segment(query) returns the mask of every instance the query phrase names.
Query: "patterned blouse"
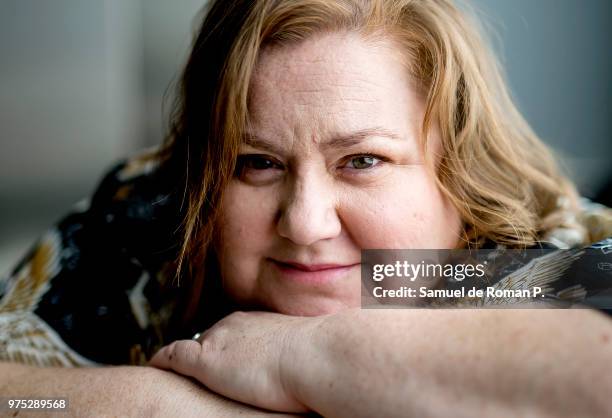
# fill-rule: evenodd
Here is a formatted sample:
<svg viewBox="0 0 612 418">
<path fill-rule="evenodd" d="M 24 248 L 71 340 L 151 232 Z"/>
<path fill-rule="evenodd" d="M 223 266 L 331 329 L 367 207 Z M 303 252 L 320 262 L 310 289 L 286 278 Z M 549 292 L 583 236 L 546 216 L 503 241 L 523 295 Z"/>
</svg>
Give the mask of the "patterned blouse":
<svg viewBox="0 0 612 418">
<path fill-rule="evenodd" d="M 186 290 L 175 283 L 173 265 L 177 253 L 181 215 L 181 195 L 156 161 L 136 158 L 118 164 L 103 179 L 89 202 L 80 202 L 72 211 L 41 237 L 19 264 L 4 277 L 0 277 L 0 361 L 10 361 L 42 366 L 83 366 L 105 364 L 144 364 L 158 348 L 177 338 L 188 338 L 205 325 L 197 324 L 191 328 L 182 326 L 178 308 Z M 586 204 L 578 222 L 586 227 L 586 233 L 570 228 L 559 228 L 544 238 L 559 247 L 575 247 L 599 241 L 612 250 L 612 240 L 602 241 L 612 235 L 612 210 L 599 205 Z"/>
</svg>

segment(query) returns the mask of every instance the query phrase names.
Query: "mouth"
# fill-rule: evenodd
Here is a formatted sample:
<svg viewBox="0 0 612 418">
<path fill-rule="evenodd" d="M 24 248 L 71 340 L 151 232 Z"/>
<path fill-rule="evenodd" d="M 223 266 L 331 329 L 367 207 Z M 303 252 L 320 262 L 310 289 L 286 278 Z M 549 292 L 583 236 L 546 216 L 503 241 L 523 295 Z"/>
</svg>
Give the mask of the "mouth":
<svg viewBox="0 0 612 418">
<path fill-rule="evenodd" d="M 311 264 L 307 265 L 291 261 L 281 261 L 270 259 L 275 268 L 280 274 L 283 279 L 304 283 L 317 284 L 331 282 L 343 278 L 354 269 L 360 265 L 360 263 L 346 264 Z"/>
</svg>

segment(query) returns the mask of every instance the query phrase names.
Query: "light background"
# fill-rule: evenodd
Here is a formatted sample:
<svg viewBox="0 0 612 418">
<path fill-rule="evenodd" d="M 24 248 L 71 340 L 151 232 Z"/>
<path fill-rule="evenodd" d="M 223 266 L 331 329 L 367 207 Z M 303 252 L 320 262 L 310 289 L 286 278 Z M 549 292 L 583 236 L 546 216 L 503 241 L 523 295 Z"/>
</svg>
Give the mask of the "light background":
<svg viewBox="0 0 612 418">
<path fill-rule="evenodd" d="M 203 0 L 0 0 L 0 274 L 8 271 L 39 235 L 81 198 L 90 194 L 103 172 L 119 159 L 140 149 L 160 142 L 166 125 L 162 100 L 171 82 L 176 80 L 187 53 Z M 585 196 L 595 196 L 612 174 L 611 110 L 612 106 L 612 0 L 472 0 L 497 35 L 493 42 L 506 70 L 510 86 L 521 109 L 538 134 L 559 152 L 571 176 Z"/>
</svg>

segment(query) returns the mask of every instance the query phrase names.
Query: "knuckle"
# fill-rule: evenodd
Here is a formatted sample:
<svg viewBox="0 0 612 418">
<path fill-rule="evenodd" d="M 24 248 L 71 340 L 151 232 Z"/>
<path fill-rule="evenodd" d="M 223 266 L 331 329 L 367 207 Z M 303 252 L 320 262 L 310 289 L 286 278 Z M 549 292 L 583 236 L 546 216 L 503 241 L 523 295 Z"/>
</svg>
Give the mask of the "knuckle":
<svg viewBox="0 0 612 418">
<path fill-rule="evenodd" d="M 171 363 L 176 361 L 176 346 L 177 342 L 175 341 L 171 343 L 167 350 L 167 357 L 168 359 Z"/>
<path fill-rule="evenodd" d="M 201 342 L 200 341 L 202 354 L 206 354 L 211 353 L 214 349 L 214 345 L 212 336 L 207 338 L 204 338 Z"/>
<path fill-rule="evenodd" d="M 185 364 L 195 364 L 198 357 L 198 351 L 199 343 L 189 340 L 187 341 L 177 343 L 177 349 L 176 347 L 177 357 L 177 361 L 181 361 Z"/>
</svg>

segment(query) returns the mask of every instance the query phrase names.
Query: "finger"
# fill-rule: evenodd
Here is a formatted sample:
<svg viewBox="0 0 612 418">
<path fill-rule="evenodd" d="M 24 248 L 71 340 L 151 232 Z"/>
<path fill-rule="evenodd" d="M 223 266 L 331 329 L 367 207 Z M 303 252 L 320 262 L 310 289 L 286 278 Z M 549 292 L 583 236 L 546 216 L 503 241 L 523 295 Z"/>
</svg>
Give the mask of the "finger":
<svg viewBox="0 0 612 418">
<path fill-rule="evenodd" d="M 174 342 L 158 351 L 149 362 L 150 366 L 168 370 L 172 370 L 183 375 L 197 378 L 202 375 L 203 370 L 206 365 L 202 355 L 202 346 L 199 342 L 191 340 L 180 340 Z"/>
</svg>

